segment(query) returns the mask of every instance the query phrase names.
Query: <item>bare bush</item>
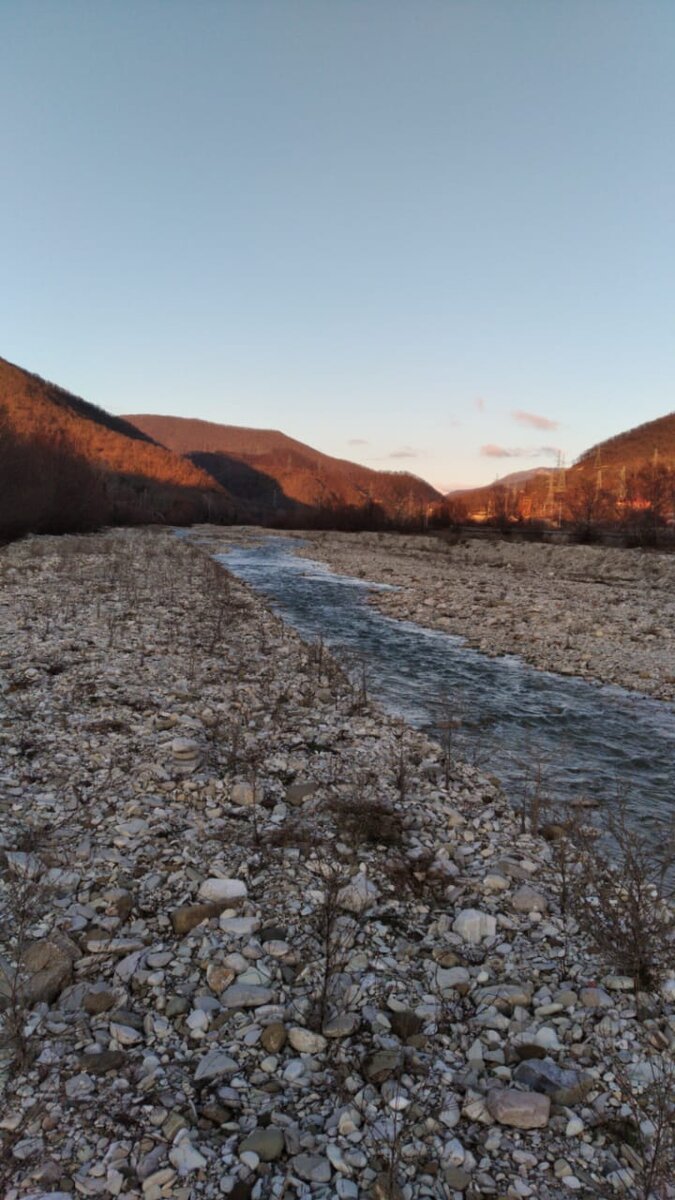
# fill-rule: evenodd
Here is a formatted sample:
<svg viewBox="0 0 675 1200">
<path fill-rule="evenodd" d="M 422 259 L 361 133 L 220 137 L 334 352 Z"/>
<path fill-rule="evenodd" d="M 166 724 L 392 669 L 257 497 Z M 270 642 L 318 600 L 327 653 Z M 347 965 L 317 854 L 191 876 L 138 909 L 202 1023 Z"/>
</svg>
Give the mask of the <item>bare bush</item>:
<svg viewBox="0 0 675 1200">
<path fill-rule="evenodd" d="M 331 798 L 326 806 L 333 819 L 338 835 L 355 848 L 365 845 L 401 846 L 404 828 L 402 817 L 392 804 L 385 800 L 376 798 L 368 799 L 361 796 L 347 799 Z"/>
<path fill-rule="evenodd" d="M 357 938 L 360 923 L 358 915 L 345 911 L 341 903 L 341 893 L 348 884 L 350 876 L 344 867 L 331 861 L 327 853 L 322 858 L 314 860 L 307 872 L 308 894 L 314 904 L 303 932 L 306 965 L 295 982 L 306 985 L 305 995 L 308 1006 L 306 1017 L 308 1025 L 320 1030 L 339 1007 L 340 984 Z"/>
<path fill-rule="evenodd" d="M 672 967 L 675 932 L 675 913 L 669 899 L 666 877 L 673 861 L 671 837 L 664 839 L 659 852 L 628 820 L 625 805 L 621 804 L 616 814 L 607 820 L 608 846 L 600 839 L 577 839 L 580 869 L 576 875 L 572 899 L 574 915 L 600 955 L 622 972 L 634 979 L 636 992 L 656 989 L 665 971 Z"/>
<path fill-rule="evenodd" d="M 675 1061 L 653 1053 L 645 1060 L 646 1072 L 641 1072 L 641 1079 L 631 1072 L 615 1050 L 609 1048 L 611 1069 L 617 1084 L 619 1101 L 618 1113 L 602 1120 L 603 1129 L 618 1143 L 620 1155 L 629 1169 L 624 1181 L 631 1195 L 641 1200 L 667 1200 L 675 1194 Z"/>
</svg>

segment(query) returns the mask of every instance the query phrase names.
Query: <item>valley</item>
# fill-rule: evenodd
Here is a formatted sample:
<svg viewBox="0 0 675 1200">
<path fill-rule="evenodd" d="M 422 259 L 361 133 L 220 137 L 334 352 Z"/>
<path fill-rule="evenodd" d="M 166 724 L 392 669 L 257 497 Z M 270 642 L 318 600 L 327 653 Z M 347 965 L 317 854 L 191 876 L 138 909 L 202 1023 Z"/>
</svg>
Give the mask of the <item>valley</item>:
<svg viewBox="0 0 675 1200">
<path fill-rule="evenodd" d="M 581 892 L 576 922 L 566 912 L 561 842 L 547 840 L 517 814 L 493 778 L 379 707 L 319 644 L 306 644 L 256 595 L 197 547 L 167 531 L 121 530 L 81 537 L 24 539 L 5 548 L 0 558 L 1 788 L 4 901 L 0 970 L 3 1022 L 0 1181 L 7 1200 L 38 1196 L 109 1195 L 147 1200 L 300 1195 L 325 1198 L 513 1195 L 553 1200 L 638 1182 L 640 1163 L 625 1156 L 611 1124 L 647 1073 L 668 1087 L 673 981 L 657 957 L 636 993 L 624 947 L 620 962 L 598 951 Z M 657 955 L 663 913 L 651 907 L 650 945 Z M 601 861 L 591 849 L 584 863 L 598 873 Z"/>
</svg>

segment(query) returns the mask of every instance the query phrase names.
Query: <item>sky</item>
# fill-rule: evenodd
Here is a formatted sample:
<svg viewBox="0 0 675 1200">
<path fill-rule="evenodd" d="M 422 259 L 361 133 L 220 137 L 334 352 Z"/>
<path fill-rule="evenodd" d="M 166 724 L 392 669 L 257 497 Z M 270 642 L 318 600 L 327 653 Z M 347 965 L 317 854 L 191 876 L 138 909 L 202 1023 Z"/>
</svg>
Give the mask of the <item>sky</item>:
<svg viewBox="0 0 675 1200">
<path fill-rule="evenodd" d="M 498 475 L 573 458 L 600 439 L 675 409 L 675 4 L 668 0 L 148 0 L 0 0 L 0 354 L 116 413 L 152 412 L 279 429 L 326 452 L 379 468 L 411 470 L 443 489 L 492 481 Z"/>
</svg>

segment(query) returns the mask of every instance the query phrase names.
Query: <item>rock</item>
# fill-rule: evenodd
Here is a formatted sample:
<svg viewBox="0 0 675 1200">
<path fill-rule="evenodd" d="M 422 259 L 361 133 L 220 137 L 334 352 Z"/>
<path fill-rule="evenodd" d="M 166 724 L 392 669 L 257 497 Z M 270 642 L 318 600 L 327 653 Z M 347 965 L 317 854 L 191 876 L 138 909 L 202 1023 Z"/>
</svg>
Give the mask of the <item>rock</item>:
<svg viewBox="0 0 675 1200">
<path fill-rule="evenodd" d="M 579 1001 L 586 1008 L 611 1007 L 615 1002 L 604 989 L 596 987 L 589 987 L 580 989 L 579 996 Z"/>
<path fill-rule="evenodd" d="M 200 1061 L 194 1075 L 195 1082 L 207 1082 L 236 1072 L 238 1068 L 237 1062 L 224 1052 L 214 1048 L 206 1054 Z"/>
<path fill-rule="evenodd" d="M 319 1053 L 326 1047 L 326 1038 L 320 1034 L 314 1033 L 307 1029 L 300 1027 L 291 1027 L 288 1031 L 288 1039 L 292 1048 L 301 1053 L 305 1053 L 314 1054 Z"/>
<path fill-rule="evenodd" d="M 401 1063 L 401 1051 L 394 1049 L 383 1049 L 376 1052 L 367 1058 L 364 1064 L 364 1075 L 372 1083 L 379 1084 L 390 1078 L 399 1068 Z"/>
<path fill-rule="evenodd" d="M 326 1183 L 330 1181 L 332 1174 L 331 1166 L 327 1158 L 312 1154 L 299 1154 L 292 1159 L 291 1164 L 293 1172 L 302 1180 L 311 1183 Z"/>
<path fill-rule="evenodd" d="M 94 1075 L 103 1075 L 110 1071 L 118 1071 L 126 1061 L 126 1057 L 123 1051 L 102 1051 L 97 1053 L 86 1053 L 81 1056 L 80 1063 L 82 1071 Z"/>
<path fill-rule="evenodd" d="M 175 1171 L 170 1168 L 163 1168 L 145 1177 L 143 1181 L 143 1191 L 146 1196 L 157 1194 L 156 1189 L 164 1188 L 170 1185 L 175 1181 L 176 1175 Z"/>
<path fill-rule="evenodd" d="M 129 1025 L 115 1021 L 111 1021 L 109 1026 L 111 1035 L 119 1045 L 127 1046 L 131 1046 L 136 1044 L 143 1040 L 143 1036 L 141 1032 Z"/>
<path fill-rule="evenodd" d="M 546 1057 L 546 1048 L 535 1042 L 523 1041 L 510 1045 L 508 1049 L 509 1055 L 509 1061 L 523 1061 L 531 1059 L 542 1059 Z"/>
<path fill-rule="evenodd" d="M 171 752 L 174 758 L 181 760 L 193 759 L 200 756 L 200 748 L 198 743 L 192 739 L 177 737 L 172 740 L 171 745 Z"/>
<path fill-rule="evenodd" d="M 448 1187 L 455 1191 L 465 1192 L 471 1182 L 471 1177 L 469 1173 L 461 1167 L 455 1166 L 448 1166 L 443 1169 L 443 1176 Z"/>
<path fill-rule="evenodd" d="M 459 955 L 452 950 L 444 948 L 435 948 L 432 953 L 433 960 L 442 968 L 448 968 L 462 964 L 462 960 Z"/>
<path fill-rule="evenodd" d="M 287 934 L 287 930 L 284 926 L 271 924 L 273 925 L 263 925 L 260 932 L 260 939 L 263 944 L 270 942 L 281 942 L 285 941 Z"/>
<path fill-rule="evenodd" d="M 395 1035 L 404 1041 L 413 1036 L 420 1033 L 424 1026 L 424 1020 L 411 1010 L 399 1010 L 401 1011 L 392 1012 L 389 1017 L 391 1028 Z"/>
<path fill-rule="evenodd" d="M 446 1128 L 452 1129 L 458 1124 L 461 1116 L 459 1105 L 455 1098 L 446 1096 L 443 1108 L 439 1115 L 439 1119 Z"/>
<path fill-rule="evenodd" d="M 123 924 L 131 914 L 133 907 L 133 898 L 128 890 L 116 888 L 118 889 L 110 889 L 103 894 L 108 906 L 107 911 L 112 915 L 118 916 L 120 920 Z"/>
<path fill-rule="evenodd" d="M 326 1147 L 326 1155 L 333 1169 L 342 1175 L 349 1176 L 352 1174 L 352 1168 L 346 1160 L 340 1146 L 334 1143 L 329 1143 Z"/>
<path fill-rule="evenodd" d="M 554 1103 L 567 1106 L 577 1103 L 586 1095 L 593 1083 L 592 1079 L 573 1069 L 563 1069 L 550 1058 L 546 1057 L 542 1059 L 529 1059 L 520 1063 L 513 1073 L 514 1080 L 525 1085 L 535 1092 L 550 1095 Z"/>
<path fill-rule="evenodd" d="M 298 782 L 291 784 L 286 788 L 285 799 L 287 804 L 297 807 L 301 805 L 316 792 L 316 784 L 307 782 L 303 783 Z"/>
<path fill-rule="evenodd" d="M 232 803 L 240 807 L 252 807 L 256 802 L 257 796 L 254 788 L 250 783 L 241 782 L 234 785 L 231 794 L 231 799 Z"/>
<path fill-rule="evenodd" d="M 284 1139 L 282 1131 L 273 1125 L 266 1128 L 257 1129 L 247 1136 L 239 1147 L 239 1154 L 246 1152 L 254 1152 L 260 1161 L 267 1162 L 275 1161 L 282 1156 L 284 1149 Z"/>
<path fill-rule="evenodd" d="M 220 913 L 222 906 L 205 903 L 181 906 L 170 913 L 171 921 L 174 931 L 177 935 L 185 935 L 204 921 L 216 916 Z"/>
<path fill-rule="evenodd" d="M 436 983 L 441 992 L 453 990 L 459 991 L 462 994 L 466 994 L 469 989 L 471 978 L 469 971 L 466 968 L 457 966 L 448 969 L 438 968 L 436 972 Z"/>
<path fill-rule="evenodd" d="M 534 1092 L 530 1093 L 509 1089 L 495 1089 L 487 1094 L 487 1109 L 491 1116 L 500 1124 L 520 1129 L 546 1128 L 549 1120 L 551 1103 L 549 1096 Z"/>
<path fill-rule="evenodd" d="M 666 1001 L 670 1003 L 675 1003 L 675 975 L 668 975 L 663 981 L 661 987 L 661 994 Z"/>
<path fill-rule="evenodd" d="M 575 1137 L 579 1136 L 584 1132 L 585 1126 L 583 1121 L 577 1117 L 573 1117 L 568 1122 L 566 1126 L 565 1133 L 566 1137 Z"/>
<path fill-rule="evenodd" d="M 501 892 L 507 890 L 509 886 L 508 880 L 503 875 L 492 873 L 484 877 L 483 886 L 486 892 Z"/>
<path fill-rule="evenodd" d="M 634 989 L 634 981 L 632 977 L 626 976 L 609 975 L 604 977 L 602 981 L 607 989 L 611 991 L 619 991 L 632 992 Z"/>
<path fill-rule="evenodd" d="M 509 1008 L 522 1007 L 529 1007 L 532 996 L 532 990 L 531 985 L 505 984 L 481 988 L 477 994 L 477 999 L 485 1003 Z"/>
<path fill-rule="evenodd" d="M 228 1200 L 250 1200 L 253 1189 L 253 1180 L 237 1180 L 228 1194 Z"/>
<path fill-rule="evenodd" d="M 285 1026 L 280 1022 L 274 1022 L 263 1029 L 260 1040 L 263 1047 L 269 1054 L 277 1054 L 283 1047 L 287 1040 L 287 1032 Z"/>
<path fill-rule="evenodd" d="M 454 829 L 462 827 L 466 824 L 466 818 L 456 809 L 450 808 L 446 810 L 446 821 L 449 828 Z"/>
<path fill-rule="evenodd" d="M 324 1036 L 330 1038 L 339 1038 L 351 1036 L 359 1028 L 360 1020 L 358 1013 L 352 1012 L 347 1012 L 334 1015 L 327 1019 L 322 1028 Z"/>
<path fill-rule="evenodd" d="M 88 1100 L 94 1090 L 94 1081 L 87 1073 L 81 1073 L 70 1077 L 65 1081 L 65 1095 L 71 1100 L 75 1101 Z"/>
<path fill-rule="evenodd" d="M 167 1002 L 165 1011 L 167 1018 L 172 1018 L 183 1014 L 189 1010 L 189 1002 L 186 997 L 180 996 L 171 996 Z"/>
<path fill-rule="evenodd" d="M 184 1136 L 169 1150 L 169 1159 L 180 1175 L 184 1175 L 200 1170 L 207 1165 L 207 1160 L 192 1144 L 188 1137 Z"/>
<path fill-rule="evenodd" d="M 188 775 L 196 771 L 200 763 L 201 751 L 199 744 L 192 739 L 177 737 L 171 741 L 171 769 L 174 774 Z"/>
<path fill-rule="evenodd" d="M 115 1003 L 115 996 L 113 992 L 104 988 L 99 989 L 93 989 L 85 994 L 83 1001 L 83 1009 L 91 1015 L 99 1015 L 113 1008 Z"/>
<path fill-rule="evenodd" d="M 271 1003 L 273 999 L 273 992 L 264 986 L 252 984 L 233 984 L 221 995 L 222 1003 L 228 1008 L 242 1008 L 257 1007 Z"/>
<path fill-rule="evenodd" d="M 33 1004 L 41 1002 L 52 1003 L 71 979 L 74 960 L 79 957 L 79 950 L 66 938 L 61 937 L 58 941 L 54 938 L 47 938 L 31 943 L 25 952 L 22 965 L 27 976 L 22 989 L 28 1003 Z"/>
<path fill-rule="evenodd" d="M 377 901 L 379 894 L 378 889 L 367 877 L 364 873 L 360 872 L 343 888 L 338 892 L 337 903 L 343 909 L 358 915 L 362 914 Z"/>
<path fill-rule="evenodd" d="M 241 939 L 250 939 L 253 934 L 259 927 L 259 919 L 255 917 L 229 917 L 221 916 L 219 922 L 221 930 L 232 938 Z"/>
<path fill-rule="evenodd" d="M 207 968 L 206 973 L 206 979 L 208 985 L 214 993 L 219 994 L 232 984 L 236 978 L 236 974 L 234 970 L 221 964 L 216 964 L 210 963 Z"/>
<path fill-rule="evenodd" d="M 335 1183 L 336 1194 L 340 1200 L 358 1200 L 359 1194 L 359 1190 L 356 1184 L 351 1180 L 341 1175 Z"/>
<path fill-rule="evenodd" d="M 496 920 L 494 916 L 475 909 L 466 909 L 461 911 L 455 919 L 452 926 L 454 932 L 458 933 L 462 939 L 470 944 L 476 945 L 486 939 L 494 937 L 496 932 Z"/>
<path fill-rule="evenodd" d="M 529 913 L 533 912 L 544 913 L 548 910 L 548 903 L 546 897 L 540 892 L 526 884 L 516 890 L 511 899 L 511 904 L 514 910 L 518 912 Z"/>
<path fill-rule="evenodd" d="M 246 898 L 247 894 L 246 884 L 242 880 L 215 877 L 204 880 L 199 889 L 199 897 L 201 901 L 218 904 L 230 904 L 234 901 L 240 901 Z"/>
</svg>

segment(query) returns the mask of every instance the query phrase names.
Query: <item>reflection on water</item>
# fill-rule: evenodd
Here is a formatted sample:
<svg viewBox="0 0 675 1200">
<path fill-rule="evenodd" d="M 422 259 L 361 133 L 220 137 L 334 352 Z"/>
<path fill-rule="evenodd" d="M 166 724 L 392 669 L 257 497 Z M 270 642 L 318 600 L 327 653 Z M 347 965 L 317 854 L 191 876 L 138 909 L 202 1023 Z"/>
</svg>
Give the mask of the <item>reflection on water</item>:
<svg viewBox="0 0 675 1200">
<path fill-rule="evenodd" d="M 490 658 L 464 645 L 459 638 L 386 617 L 367 603 L 368 589 L 386 587 L 334 574 L 320 563 L 297 557 L 287 539 L 272 537 L 216 556 L 236 575 L 269 598 L 275 610 L 307 640 L 321 638 L 343 664 L 362 663 L 367 676 L 369 693 L 391 712 L 441 738 L 459 741 L 461 755 L 499 778 L 515 801 L 540 770 L 546 781 L 547 794 L 556 802 L 589 797 L 602 804 L 624 797 L 634 820 L 650 828 L 671 816 L 675 794 L 675 713 L 669 705 L 622 690 L 537 670 L 513 657 Z"/>
</svg>

